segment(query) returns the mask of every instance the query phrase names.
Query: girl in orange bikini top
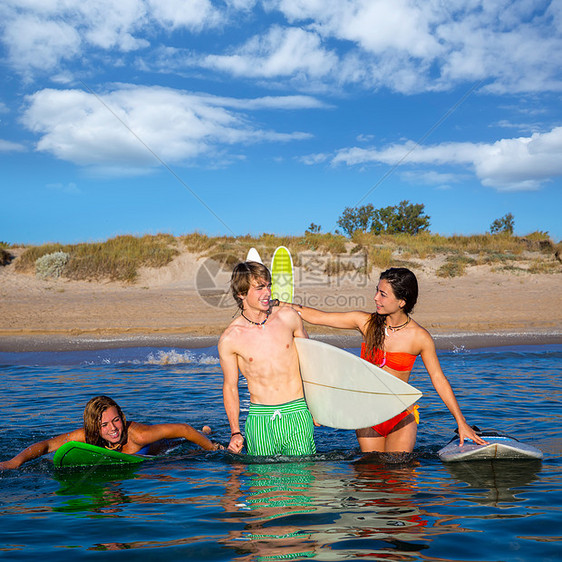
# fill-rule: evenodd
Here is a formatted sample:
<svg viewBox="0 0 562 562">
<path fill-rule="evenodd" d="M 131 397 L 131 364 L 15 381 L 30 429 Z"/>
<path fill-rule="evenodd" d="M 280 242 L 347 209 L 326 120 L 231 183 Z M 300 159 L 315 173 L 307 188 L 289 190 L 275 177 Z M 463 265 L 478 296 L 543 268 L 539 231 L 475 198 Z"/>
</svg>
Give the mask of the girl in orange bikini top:
<svg viewBox="0 0 562 562">
<path fill-rule="evenodd" d="M 397 371 L 411 371 L 414 365 L 417 356 L 403 352 L 397 352 L 383 351 L 379 349 L 375 349 L 369 352 L 367 351 L 365 342 L 363 342 L 361 346 L 361 357 L 367 361 L 380 367 L 386 366 Z"/>
</svg>

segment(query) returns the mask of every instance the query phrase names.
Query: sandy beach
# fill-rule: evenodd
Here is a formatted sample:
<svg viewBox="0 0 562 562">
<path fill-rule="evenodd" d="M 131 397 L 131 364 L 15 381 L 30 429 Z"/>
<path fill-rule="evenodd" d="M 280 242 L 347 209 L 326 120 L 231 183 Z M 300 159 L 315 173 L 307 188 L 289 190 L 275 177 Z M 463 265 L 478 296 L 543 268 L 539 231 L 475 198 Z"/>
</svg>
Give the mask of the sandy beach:
<svg viewBox="0 0 562 562">
<path fill-rule="evenodd" d="M 140 346 L 160 346 L 188 348 L 214 346 L 220 334 L 238 311 L 228 292 L 229 271 L 220 269 L 210 260 L 184 252 L 165 268 L 143 270 L 137 283 L 71 281 L 66 279 L 41 280 L 32 275 L 16 272 L 13 263 L 0 268 L 0 351 L 45 351 Z M 422 264 L 415 270 L 420 286 L 420 296 L 412 317 L 432 333 L 439 348 L 470 347 L 551 343 L 562 343 L 562 295 L 560 274 L 541 274 L 493 272 L 489 266 L 470 267 L 464 276 L 447 279 L 436 277 L 429 266 Z M 357 274 L 334 278 L 297 269 L 295 273 L 295 302 L 328 310 L 373 309 L 373 297 L 379 271 L 373 271 L 369 278 Z M 358 345 L 361 339 L 353 332 L 338 331 L 306 325 L 310 334 L 338 345 Z"/>
</svg>

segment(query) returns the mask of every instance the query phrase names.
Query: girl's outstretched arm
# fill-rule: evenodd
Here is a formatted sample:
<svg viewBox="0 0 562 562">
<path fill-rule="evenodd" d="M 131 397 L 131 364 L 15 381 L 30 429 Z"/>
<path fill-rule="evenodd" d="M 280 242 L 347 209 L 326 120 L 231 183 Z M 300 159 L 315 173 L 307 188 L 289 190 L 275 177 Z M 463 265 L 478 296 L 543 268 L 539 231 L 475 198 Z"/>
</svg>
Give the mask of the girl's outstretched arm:
<svg viewBox="0 0 562 562">
<path fill-rule="evenodd" d="M 80 428 L 71 432 L 59 435 L 52 438 L 35 443 L 31 445 L 9 460 L 0 462 L 0 470 L 19 468 L 23 464 L 29 461 L 55 451 L 65 443 L 69 441 L 78 441 L 85 442 L 84 428 Z"/>
<path fill-rule="evenodd" d="M 461 410 L 453 390 L 441 367 L 437 356 L 433 339 L 429 333 L 424 330 L 421 356 L 427 371 L 430 376 L 433 385 L 440 397 L 451 413 L 457 422 L 461 446 L 465 439 L 470 439 L 479 444 L 485 444 L 484 440 L 476 434 L 474 430 L 468 424 Z"/>
<path fill-rule="evenodd" d="M 356 329 L 363 333 L 366 324 L 370 318 L 370 314 L 364 311 L 330 312 L 324 311 L 310 307 L 295 303 L 279 302 L 280 306 L 287 306 L 292 308 L 300 314 L 303 320 L 311 324 L 343 329 Z"/>
</svg>

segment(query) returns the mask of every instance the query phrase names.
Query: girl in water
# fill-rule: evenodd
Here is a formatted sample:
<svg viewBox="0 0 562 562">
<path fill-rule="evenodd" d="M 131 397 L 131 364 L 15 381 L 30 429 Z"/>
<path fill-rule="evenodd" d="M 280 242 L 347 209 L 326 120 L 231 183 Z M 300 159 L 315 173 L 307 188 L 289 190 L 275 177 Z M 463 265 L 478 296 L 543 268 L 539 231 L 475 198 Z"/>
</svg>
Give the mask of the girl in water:
<svg viewBox="0 0 562 562">
<path fill-rule="evenodd" d="M 216 450 L 224 447 L 211 441 L 204 435 L 185 423 L 162 424 L 148 425 L 132 421 L 127 422 L 124 414 L 116 402 L 107 396 L 97 396 L 88 402 L 84 411 L 84 426 L 79 429 L 33 444 L 11 459 L 0 463 L 0 470 L 17 468 L 26 462 L 56 450 L 68 441 L 78 441 L 130 454 L 135 454 L 152 444 L 164 439 L 170 439 L 183 438 L 196 444 L 206 450 Z M 203 433 L 211 433 L 209 426 L 203 426 Z"/>
<path fill-rule="evenodd" d="M 433 339 L 429 333 L 410 316 L 418 297 L 418 286 L 416 276 L 407 268 L 391 268 L 381 273 L 375 296 L 376 311 L 372 313 L 361 311 L 339 312 L 326 312 L 297 304 L 281 303 L 286 306 L 291 306 L 300 313 L 303 320 L 312 324 L 345 329 L 357 329 L 364 338 L 361 349 L 361 357 L 406 382 L 409 378 L 417 356 L 421 357 L 435 389 L 457 422 L 461 445 L 468 438 L 480 444 L 485 443 L 466 422 L 450 384 L 442 370 L 437 356 Z M 415 444 L 419 420 L 418 405 L 405 410 L 390 420 L 375 426 L 356 430 L 359 444 L 362 452 L 412 452 Z"/>
</svg>

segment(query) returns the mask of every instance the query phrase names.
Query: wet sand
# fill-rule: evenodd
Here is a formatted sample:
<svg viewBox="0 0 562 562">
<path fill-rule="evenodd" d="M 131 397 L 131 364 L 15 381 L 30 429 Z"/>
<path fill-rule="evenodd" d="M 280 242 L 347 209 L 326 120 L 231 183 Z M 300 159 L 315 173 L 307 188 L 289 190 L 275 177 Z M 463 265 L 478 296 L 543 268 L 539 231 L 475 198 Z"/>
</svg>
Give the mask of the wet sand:
<svg viewBox="0 0 562 562">
<path fill-rule="evenodd" d="M 230 273 L 213 268 L 209 261 L 183 253 L 169 267 L 143 271 L 135 284 L 129 285 L 111 282 L 73 281 L 62 279 L 44 281 L 28 274 L 17 273 L 13 265 L 0 267 L 0 352 L 54 351 L 124 347 L 162 347 L 189 348 L 214 346 L 224 329 L 238 312 L 227 290 Z M 433 334 L 438 348 L 445 349 L 562 343 L 562 286 L 560 274 L 499 273 L 486 266 L 470 267 L 464 276 L 448 279 L 436 277 L 425 263 L 415 270 L 420 286 L 420 295 L 413 317 Z M 310 274 L 296 269 L 296 302 L 329 310 L 373 310 L 373 295 L 379 272 L 373 272 L 370 278 L 358 275 L 338 278 Z M 357 346 L 361 341 L 358 334 L 307 325 L 310 334 L 340 346 Z"/>
</svg>

